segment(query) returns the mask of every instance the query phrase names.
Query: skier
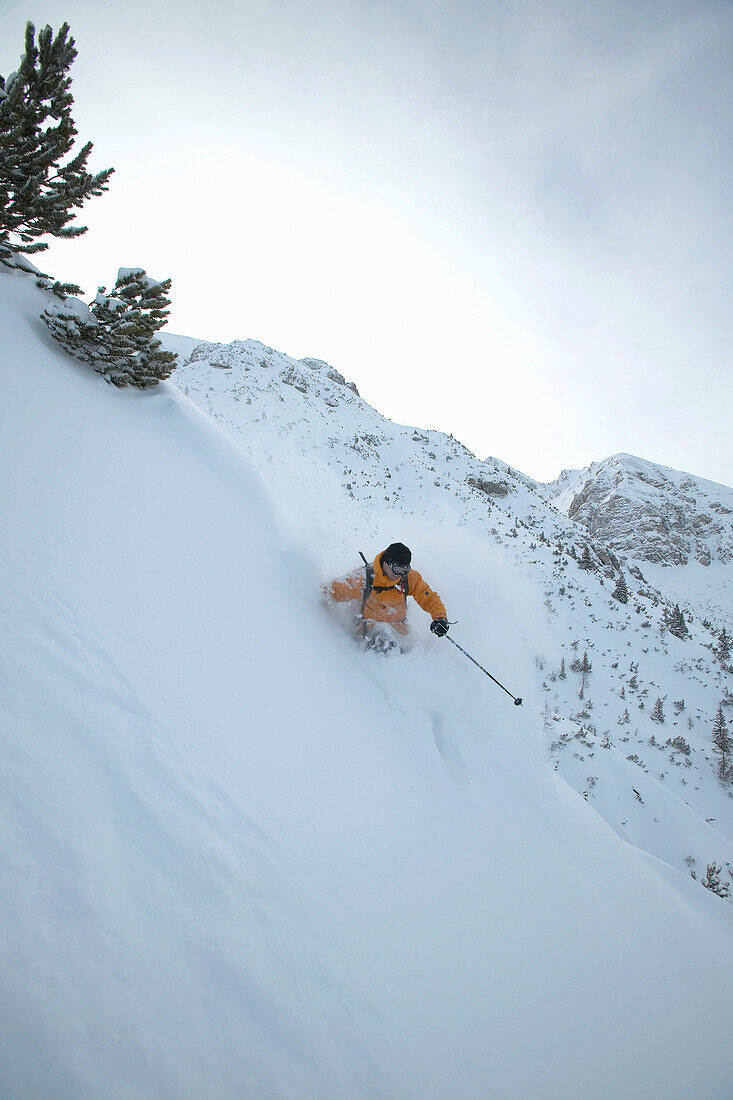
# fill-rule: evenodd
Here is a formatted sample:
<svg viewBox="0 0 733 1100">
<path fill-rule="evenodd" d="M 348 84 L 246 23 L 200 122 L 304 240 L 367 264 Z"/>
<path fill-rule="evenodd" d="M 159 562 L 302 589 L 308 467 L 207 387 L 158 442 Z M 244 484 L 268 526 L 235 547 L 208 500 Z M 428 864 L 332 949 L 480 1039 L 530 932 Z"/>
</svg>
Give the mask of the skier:
<svg viewBox="0 0 733 1100">
<path fill-rule="evenodd" d="M 396 635 L 406 636 L 409 632 L 406 620 L 406 603 L 408 595 L 413 597 L 422 609 L 432 616 L 430 630 L 439 637 L 446 635 L 449 627 L 445 608 L 439 596 L 426 583 L 419 572 L 411 568 L 411 551 L 403 543 L 393 543 L 384 551 L 377 555 L 371 565 L 365 561 L 364 567 L 326 585 L 324 591 L 327 598 L 336 602 L 360 601 L 360 611 L 356 633 L 369 646 L 388 649 L 400 645 Z"/>
</svg>

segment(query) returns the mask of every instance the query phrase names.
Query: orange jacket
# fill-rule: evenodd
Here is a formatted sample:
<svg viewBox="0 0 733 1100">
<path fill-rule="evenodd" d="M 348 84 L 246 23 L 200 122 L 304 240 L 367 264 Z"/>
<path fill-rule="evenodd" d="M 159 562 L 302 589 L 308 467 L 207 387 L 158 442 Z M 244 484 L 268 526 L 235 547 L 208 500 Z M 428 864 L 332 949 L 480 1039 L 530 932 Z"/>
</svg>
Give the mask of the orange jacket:
<svg viewBox="0 0 733 1100">
<path fill-rule="evenodd" d="M 373 587 L 366 601 L 363 612 L 364 620 L 388 623 L 403 631 L 406 614 L 406 600 L 399 578 L 396 582 L 388 579 L 381 566 L 381 552 L 373 561 Z M 408 593 L 433 618 L 447 618 L 446 610 L 439 596 L 426 583 L 418 571 L 411 569 L 408 575 Z M 365 568 L 361 567 L 342 579 L 332 581 L 324 590 L 327 596 L 337 602 L 362 599 L 366 582 Z"/>
</svg>

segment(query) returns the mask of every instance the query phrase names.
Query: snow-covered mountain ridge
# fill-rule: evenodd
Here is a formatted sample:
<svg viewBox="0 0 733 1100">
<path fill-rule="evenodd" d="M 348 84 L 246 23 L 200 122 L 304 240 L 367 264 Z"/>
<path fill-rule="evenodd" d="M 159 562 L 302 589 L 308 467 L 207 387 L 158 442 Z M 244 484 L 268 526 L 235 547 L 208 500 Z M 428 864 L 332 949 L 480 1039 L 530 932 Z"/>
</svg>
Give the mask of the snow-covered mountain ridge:
<svg viewBox="0 0 733 1100">
<path fill-rule="evenodd" d="M 712 562 L 733 563 L 733 489 L 625 454 L 618 454 L 580 471 L 564 471 L 556 481 L 540 487 L 540 492 L 559 509 L 583 526 L 592 536 L 618 554 L 661 565 L 684 565 L 693 560 L 707 566 Z"/>
<path fill-rule="evenodd" d="M 442 433 L 394 424 L 363 400 L 338 371 L 317 359 L 296 360 L 253 340 L 224 345 L 200 343 L 167 336 L 167 343 L 182 355 L 176 384 L 231 434 L 266 475 L 268 482 L 287 498 L 295 468 L 303 484 L 303 496 L 318 499 L 318 480 L 325 476 L 342 486 L 346 507 L 384 496 L 384 504 L 398 516 L 418 510 L 491 529 L 494 517 L 503 515 L 532 528 L 542 527 L 545 537 L 571 540 L 580 552 L 585 542 L 593 547 L 597 561 L 609 578 L 627 566 L 648 571 L 645 582 L 674 603 L 682 597 L 690 615 L 713 620 L 717 629 L 733 619 L 733 489 L 626 455 L 618 455 L 579 471 L 564 471 L 556 482 L 542 485 L 496 458 L 479 459 L 457 440 Z M 663 565 L 690 566 L 660 573 Z M 701 573 L 697 566 L 713 567 Z"/>
</svg>

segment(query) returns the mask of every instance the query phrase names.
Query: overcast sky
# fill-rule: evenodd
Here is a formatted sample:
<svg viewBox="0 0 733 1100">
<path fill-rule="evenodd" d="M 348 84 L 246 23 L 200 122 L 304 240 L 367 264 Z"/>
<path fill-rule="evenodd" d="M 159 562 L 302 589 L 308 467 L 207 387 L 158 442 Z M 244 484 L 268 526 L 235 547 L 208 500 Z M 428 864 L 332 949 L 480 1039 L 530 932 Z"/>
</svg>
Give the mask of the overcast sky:
<svg viewBox="0 0 733 1100">
<path fill-rule="evenodd" d="M 17 67 L 26 19 L 56 28 L 68 19 L 80 54 L 71 71 L 79 138 L 95 143 L 90 168 L 116 167 L 109 194 L 88 203 L 81 220 L 90 230 L 82 239 L 54 246 L 35 261 L 58 278 L 80 283 L 90 298 L 99 284 L 113 285 L 118 266 L 144 266 L 152 276 L 174 278 L 170 331 L 214 341 L 255 338 L 291 355 L 324 358 L 357 383 L 363 397 L 395 421 L 452 432 L 480 456 L 495 455 L 541 481 L 622 450 L 733 485 L 732 137 L 733 81 L 733 6 L 729 0 L 455 0 L 231 0 L 0 3 L 0 73 Z"/>
</svg>

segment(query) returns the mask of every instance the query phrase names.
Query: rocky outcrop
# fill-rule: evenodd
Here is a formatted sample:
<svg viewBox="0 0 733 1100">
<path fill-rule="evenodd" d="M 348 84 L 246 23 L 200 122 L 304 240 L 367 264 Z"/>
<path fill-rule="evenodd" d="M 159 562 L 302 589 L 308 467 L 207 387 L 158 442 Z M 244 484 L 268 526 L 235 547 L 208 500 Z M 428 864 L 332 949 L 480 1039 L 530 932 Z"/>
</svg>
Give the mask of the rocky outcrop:
<svg viewBox="0 0 733 1100">
<path fill-rule="evenodd" d="M 467 484 L 473 488 L 489 496 L 507 497 L 509 490 L 507 482 L 487 480 L 476 477 L 467 477 Z"/>
<path fill-rule="evenodd" d="M 304 358 L 299 361 L 311 370 L 322 372 L 329 380 L 349 389 L 358 396 L 359 392 L 355 383 L 346 381 L 345 377 L 341 373 L 324 361 L 313 358 Z"/>
<path fill-rule="evenodd" d="M 695 561 L 708 566 L 714 561 L 733 562 L 733 489 L 627 455 L 620 454 L 581 471 L 565 471 L 555 483 L 544 487 L 546 499 L 552 500 L 561 511 L 584 527 L 592 537 L 617 553 L 659 564 L 673 566 Z"/>
</svg>

